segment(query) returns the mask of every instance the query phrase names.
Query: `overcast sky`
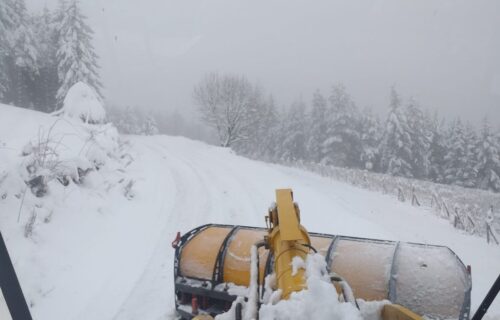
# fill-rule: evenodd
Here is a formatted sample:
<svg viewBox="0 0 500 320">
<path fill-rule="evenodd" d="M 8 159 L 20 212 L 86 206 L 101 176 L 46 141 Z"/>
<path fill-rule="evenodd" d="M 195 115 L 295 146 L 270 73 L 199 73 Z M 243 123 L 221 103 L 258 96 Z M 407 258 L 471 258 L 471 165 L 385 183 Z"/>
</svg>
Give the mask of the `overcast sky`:
<svg viewBox="0 0 500 320">
<path fill-rule="evenodd" d="M 452 116 L 458 116 L 477 122 L 487 114 L 494 124 L 500 125 L 500 1 L 438 0 L 391 1 L 275 0 L 85 0 L 80 2 L 96 34 L 94 43 L 100 56 L 106 98 L 113 103 L 166 109 L 192 110 L 192 87 L 206 73 L 212 71 L 243 73 L 273 94 L 280 106 L 300 97 L 309 102 L 313 91 L 318 88 L 327 93 L 333 83 L 343 82 L 360 107 L 370 106 L 382 112 L 387 109 L 389 90 L 393 84 L 404 97 L 413 96 L 424 106 Z M 57 0 L 29 0 L 32 8 L 53 7 Z"/>
</svg>

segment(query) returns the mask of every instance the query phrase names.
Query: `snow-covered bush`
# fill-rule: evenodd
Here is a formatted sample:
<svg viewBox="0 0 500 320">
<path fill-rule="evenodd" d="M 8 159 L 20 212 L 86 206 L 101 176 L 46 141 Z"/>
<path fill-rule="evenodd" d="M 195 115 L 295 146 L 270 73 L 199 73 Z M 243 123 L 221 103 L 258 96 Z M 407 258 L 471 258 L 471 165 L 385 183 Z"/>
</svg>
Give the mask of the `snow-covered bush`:
<svg viewBox="0 0 500 320">
<path fill-rule="evenodd" d="M 80 201 L 76 195 L 72 200 L 67 200 L 69 193 L 79 194 L 91 189 L 95 192 L 109 192 L 113 190 L 125 199 L 131 200 L 135 195 L 133 182 L 129 186 L 125 167 L 134 159 L 126 155 L 125 146 L 121 141 L 117 130 L 112 123 L 101 123 L 105 116 L 101 104 L 97 105 L 94 97 L 84 94 L 78 100 L 76 95 L 67 99 L 65 109 L 56 116 L 0 105 L 6 117 L 21 118 L 28 122 L 20 124 L 14 131 L 24 133 L 20 135 L 11 135 L 4 120 L 0 133 L 8 138 L 5 148 L 0 147 L 0 199 L 16 217 L 17 222 L 25 224 L 24 233 L 26 237 L 33 237 L 39 224 L 51 222 L 53 209 L 67 201 Z M 81 105 L 75 107 L 69 105 L 69 100 Z M 91 105 L 85 107 L 85 101 L 90 101 Z"/>
<path fill-rule="evenodd" d="M 93 124 L 103 123 L 106 117 L 106 113 L 104 108 L 98 95 L 93 88 L 82 82 L 76 82 L 69 90 L 64 100 L 62 111 L 63 114 L 70 117 L 81 119 L 83 122 Z"/>
</svg>

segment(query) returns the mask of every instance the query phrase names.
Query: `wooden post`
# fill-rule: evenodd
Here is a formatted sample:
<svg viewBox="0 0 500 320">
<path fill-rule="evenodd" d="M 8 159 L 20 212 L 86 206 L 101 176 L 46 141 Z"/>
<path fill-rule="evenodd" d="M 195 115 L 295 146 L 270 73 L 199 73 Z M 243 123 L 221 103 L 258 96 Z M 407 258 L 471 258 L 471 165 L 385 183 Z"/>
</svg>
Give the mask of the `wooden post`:
<svg viewBox="0 0 500 320">
<path fill-rule="evenodd" d="M 412 196 L 412 205 L 413 205 L 417 204 L 415 205 L 420 206 L 420 203 L 415 193 L 415 191 L 413 188 L 412 193 L 413 193 Z"/>
<path fill-rule="evenodd" d="M 465 226 L 462 220 L 459 215 L 458 209 L 456 206 L 454 210 L 455 211 L 455 215 L 454 226 L 456 228 L 458 228 L 458 224 L 459 222 L 462 227 L 462 229 L 465 229 Z"/>
<path fill-rule="evenodd" d="M 486 228 L 487 242 L 489 245 L 490 241 L 490 232 L 488 223 L 486 223 Z"/>
<path fill-rule="evenodd" d="M 495 235 L 494 234 L 491 229 L 491 226 L 487 223 L 486 222 L 487 236 L 487 243 L 490 243 L 490 236 L 498 246 L 499 242 Z"/>
<path fill-rule="evenodd" d="M 405 202 L 405 197 L 403 192 L 401 188 L 399 186 L 398 188 L 398 200 L 402 202 Z"/>
<path fill-rule="evenodd" d="M 445 209 L 445 211 L 447 214 L 448 219 L 450 217 L 450 213 L 445 202 L 443 200 L 442 204 L 443 202 L 443 206 Z"/>
</svg>

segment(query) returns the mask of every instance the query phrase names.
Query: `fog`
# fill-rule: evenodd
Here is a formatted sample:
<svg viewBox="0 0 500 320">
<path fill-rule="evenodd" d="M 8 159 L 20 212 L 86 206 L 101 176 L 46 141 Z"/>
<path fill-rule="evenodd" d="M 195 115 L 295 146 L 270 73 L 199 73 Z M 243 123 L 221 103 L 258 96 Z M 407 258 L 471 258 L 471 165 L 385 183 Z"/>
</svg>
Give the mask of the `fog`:
<svg viewBox="0 0 500 320">
<path fill-rule="evenodd" d="M 332 84 L 343 82 L 360 107 L 370 106 L 383 113 L 387 107 L 390 88 L 393 84 L 404 97 L 414 97 L 426 108 L 439 110 L 442 115 L 463 117 L 476 123 L 487 114 L 496 125 L 500 125 L 500 1 L 325 1 L 256 0 L 252 1 L 212 0 L 175 1 L 171 0 L 86 0 L 81 2 L 95 32 L 94 44 L 100 57 L 106 97 L 109 103 L 179 111 L 193 114 L 192 88 L 206 72 L 215 71 L 246 74 L 249 79 L 258 83 L 274 96 L 279 105 L 286 105 L 298 97 L 310 102 L 312 92 L 318 88 L 327 93 Z M 57 0 L 29 0 L 32 8 L 55 7 Z"/>
</svg>

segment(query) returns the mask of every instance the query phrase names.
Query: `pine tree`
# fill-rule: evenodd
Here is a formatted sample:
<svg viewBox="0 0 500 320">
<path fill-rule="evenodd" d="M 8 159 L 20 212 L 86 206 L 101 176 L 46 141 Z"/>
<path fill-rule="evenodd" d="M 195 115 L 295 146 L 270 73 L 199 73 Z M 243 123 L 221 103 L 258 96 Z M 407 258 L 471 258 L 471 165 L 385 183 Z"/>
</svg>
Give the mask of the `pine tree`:
<svg viewBox="0 0 500 320">
<path fill-rule="evenodd" d="M 326 100 L 319 90 L 314 93 L 312 103 L 312 107 L 309 118 L 310 123 L 309 128 L 310 128 L 309 133 L 310 137 L 309 137 L 307 145 L 308 153 L 308 158 L 314 162 L 319 162 L 324 158 L 323 149 L 323 145 L 326 140 L 327 134 L 328 124 L 326 120 L 327 106 L 327 102 Z"/>
<path fill-rule="evenodd" d="M 56 110 L 56 95 L 58 87 L 57 62 L 56 56 L 57 50 L 57 32 L 55 26 L 55 16 L 45 7 L 42 13 L 34 18 L 34 22 L 36 39 L 37 50 L 39 54 L 38 64 L 39 74 L 36 78 L 34 102 L 37 110 L 48 112 Z"/>
<path fill-rule="evenodd" d="M 158 125 L 156 119 L 156 117 L 151 113 L 150 113 L 146 116 L 145 121 L 143 127 L 142 134 L 145 135 L 155 135 L 159 134 Z"/>
<path fill-rule="evenodd" d="M 480 188 L 500 192 L 500 147 L 487 119 L 484 119 L 481 134 L 477 148 L 477 158 L 478 162 L 476 168 L 478 176 L 477 185 Z"/>
<path fill-rule="evenodd" d="M 301 160 L 305 158 L 306 154 L 306 141 L 305 110 L 305 105 L 303 101 L 300 100 L 293 103 L 286 116 L 282 125 L 282 134 L 283 134 L 281 159 L 292 161 Z"/>
<path fill-rule="evenodd" d="M 448 144 L 448 149 L 444 159 L 445 161 L 445 168 L 444 172 L 445 178 L 445 182 L 448 184 L 453 184 L 462 185 L 462 168 L 464 167 L 467 160 L 465 154 L 465 146 L 464 131 L 462 123 L 460 119 L 457 119 L 451 123 L 447 135 L 448 139 L 447 146 Z"/>
<path fill-rule="evenodd" d="M 262 117 L 259 121 L 254 135 L 253 135 L 253 141 L 252 143 L 256 145 L 254 152 L 254 156 L 258 156 L 265 159 L 271 159 L 273 155 L 273 151 L 275 143 L 279 143 L 276 139 L 276 131 L 278 119 L 277 111 L 275 105 L 273 96 L 269 96 L 266 101 L 262 101 L 261 106 Z"/>
<path fill-rule="evenodd" d="M 445 167 L 444 172 L 445 182 L 449 184 L 454 184 L 467 187 L 472 187 L 476 184 L 475 153 L 475 134 L 470 126 L 465 128 L 460 119 L 456 119 L 451 125 L 448 134 L 447 152 L 444 158 L 445 162 Z"/>
<path fill-rule="evenodd" d="M 413 174 L 412 161 L 413 163 L 412 145 L 410 131 L 405 114 L 401 106 L 401 100 L 394 87 L 391 91 L 390 111 L 389 112 L 385 127 L 384 135 L 380 146 L 381 156 L 381 170 L 392 175 L 407 177 L 412 178 Z"/>
<path fill-rule="evenodd" d="M 11 0 L 2 0 L 0 3 L 0 101 L 7 102 L 5 98 L 11 85 L 8 73 L 8 60 L 11 53 L 10 49 L 12 45 L 13 30 L 16 25 L 12 19 L 13 15 L 13 4 Z"/>
<path fill-rule="evenodd" d="M 57 59 L 59 86 L 56 97 L 58 106 L 60 107 L 69 89 L 77 82 L 82 81 L 94 89 L 101 98 L 102 96 L 101 91 L 102 85 L 99 79 L 98 68 L 98 57 L 91 42 L 92 42 L 93 30 L 86 24 L 86 18 L 81 11 L 78 0 L 71 0 L 67 3 L 63 0 L 60 3 L 58 17 L 60 20 L 58 27 L 59 34 L 57 55 Z"/>
<path fill-rule="evenodd" d="M 362 168 L 368 170 L 373 171 L 377 170 L 378 166 L 379 158 L 379 152 L 378 147 L 380 143 L 381 133 L 380 122 L 378 118 L 374 116 L 372 110 L 367 108 L 362 112 L 359 126 L 360 136 L 362 148 L 361 160 L 362 164 Z"/>
<path fill-rule="evenodd" d="M 428 176 L 431 181 L 439 183 L 444 183 L 445 181 L 444 174 L 445 158 L 447 150 L 446 140 L 443 131 L 444 122 L 439 120 L 437 112 L 429 123 L 430 123 L 429 131 L 430 133 L 429 158 L 429 171 Z"/>
<path fill-rule="evenodd" d="M 478 138 L 477 134 L 475 130 L 471 124 L 467 123 L 464 129 L 464 140 L 465 144 L 464 149 L 466 162 L 463 169 L 462 184 L 463 186 L 472 188 L 476 186 L 477 182 L 477 175 L 478 173 L 476 168 L 478 159 L 477 158 L 477 152 Z"/>
<path fill-rule="evenodd" d="M 344 86 L 340 84 L 333 87 L 332 92 L 329 98 L 330 104 L 326 117 L 328 122 L 328 127 L 326 133 L 327 137 L 323 144 L 323 151 L 324 155 L 322 162 L 326 164 L 331 164 L 342 167 L 359 167 L 361 160 L 361 143 L 359 131 L 357 129 L 359 119 L 359 115 L 356 107 L 350 96 L 346 91 Z"/>
<path fill-rule="evenodd" d="M 283 120 L 285 116 L 284 113 L 277 110 L 275 103 L 274 97 L 270 96 L 268 99 L 267 104 L 266 120 L 265 121 L 266 130 L 265 134 L 260 143 L 263 144 L 263 155 L 264 159 L 269 160 L 279 160 L 282 153 L 283 148 L 282 147 L 284 135 L 282 131 L 283 126 L 285 121 Z"/>
<path fill-rule="evenodd" d="M 18 106 L 34 108 L 33 97 L 35 81 L 38 74 L 37 56 L 38 56 L 35 39 L 33 33 L 29 17 L 24 0 L 13 0 L 12 3 L 11 19 L 15 27 L 11 41 L 11 46 L 9 56 L 7 60 L 7 68 L 11 82 L 11 85 L 7 99 Z"/>
<path fill-rule="evenodd" d="M 428 174 L 430 165 L 429 160 L 429 154 L 430 136 L 424 115 L 420 107 L 414 99 L 410 99 L 406 109 L 406 117 L 410 131 L 410 138 L 412 143 L 411 147 L 412 153 L 411 164 L 413 172 L 413 177 L 419 179 L 425 179 Z"/>
</svg>

